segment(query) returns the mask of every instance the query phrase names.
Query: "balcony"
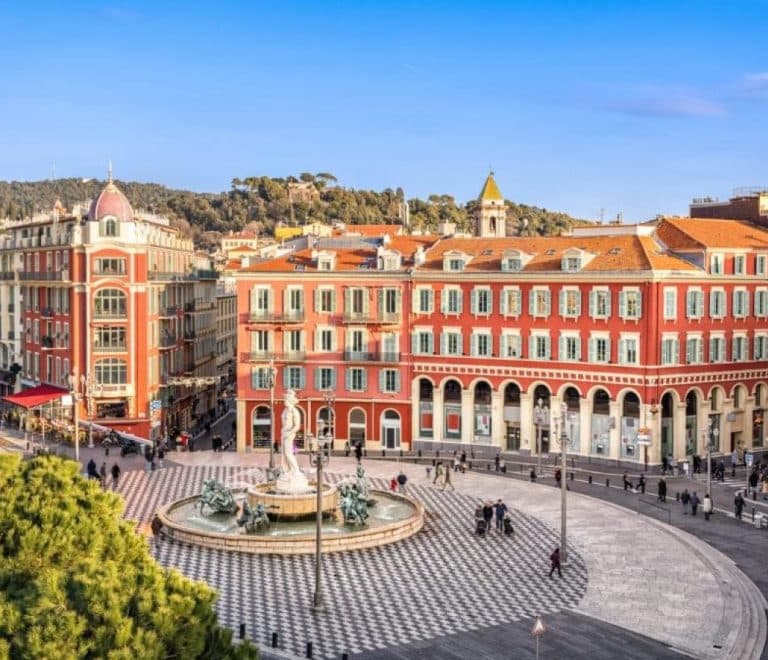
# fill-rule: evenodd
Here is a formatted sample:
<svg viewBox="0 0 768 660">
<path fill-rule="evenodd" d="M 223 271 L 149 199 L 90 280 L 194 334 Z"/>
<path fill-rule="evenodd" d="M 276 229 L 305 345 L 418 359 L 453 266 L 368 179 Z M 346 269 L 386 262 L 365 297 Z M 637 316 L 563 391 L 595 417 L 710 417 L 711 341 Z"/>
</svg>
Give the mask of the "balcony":
<svg viewBox="0 0 768 660">
<path fill-rule="evenodd" d="M 240 362 L 252 363 L 256 362 L 258 363 L 271 361 L 277 359 L 278 354 L 268 351 L 253 351 L 240 354 Z"/>
<path fill-rule="evenodd" d="M 58 271 L 37 272 L 35 271 L 23 271 L 19 273 L 20 279 L 26 281 L 32 280 L 45 281 L 60 281 L 68 278 L 68 270 L 60 270 Z"/>
<path fill-rule="evenodd" d="M 177 342 L 177 338 L 176 335 L 170 334 L 165 334 L 160 339 L 160 348 L 170 348 L 176 346 Z"/>
<path fill-rule="evenodd" d="M 185 303 L 184 308 L 184 313 L 191 313 L 207 311 L 214 309 L 215 303 L 211 301 L 196 300 Z"/>
<path fill-rule="evenodd" d="M 154 270 L 148 272 L 148 279 L 151 281 L 179 281 L 183 278 L 180 273 L 172 272 L 166 272 Z"/>
<path fill-rule="evenodd" d="M 204 280 L 215 280 L 219 279 L 219 275 L 218 271 L 210 269 L 198 269 L 192 273 L 193 279 Z"/>
<path fill-rule="evenodd" d="M 0 271 L 0 280 L 8 281 L 10 280 L 14 280 L 16 274 L 12 271 Z"/>
<path fill-rule="evenodd" d="M 126 345 L 124 341 L 119 343 L 112 343 L 108 344 L 96 343 L 93 344 L 93 351 L 102 353 L 111 352 L 122 352 L 126 351 Z"/>
<path fill-rule="evenodd" d="M 113 310 L 111 309 L 95 309 L 94 312 L 94 318 L 102 320 L 123 320 L 127 319 L 127 311 L 124 309 Z"/>
<path fill-rule="evenodd" d="M 280 323 L 303 323 L 305 319 L 305 314 L 304 310 L 291 310 L 286 312 L 278 313 L 271 312 L 271 313 L 259 311 L 246 314 L 244 320 L 249 323 L 257 324 Z"/>
<path fill-rule="evenodd" d="M 400 352 L 367 352 L 345 351 L 342 358 L 347 362 L 366 362 L 389 363 L 398 363 L 400 360 Z"/>
<path fill-rule="evenodd" d="M 366 324 L 389 325 L 399 324 L 401 321 L 401 316 L 400 312 L 385 312 L 381 313 L 371 312 L 366 313 L 360 312 L 343 312 L 342 322 L 346 324 Z"/>
<path fill-rule="evenodd" d="M 94 275 L 98 276 L 107 277 L 123 277 L 127 276 L 127 271 L 113 268 L 98 268 L 94 270 Z"/>
<path fill-rule="evenodd" d="M 172 317 L 176 316 L 178 309 L 176 306 L 164 306 L 166 307 L 161 307 L 160 312 L 160 317 Z"/>
<path fill-rule="evenodd" d="M 41 311 L 41 316 L 44 317 L 49 318 L 54 316 L 54 312 L 52 308 L 50 307 L 43 307 Z"/>
</svg>

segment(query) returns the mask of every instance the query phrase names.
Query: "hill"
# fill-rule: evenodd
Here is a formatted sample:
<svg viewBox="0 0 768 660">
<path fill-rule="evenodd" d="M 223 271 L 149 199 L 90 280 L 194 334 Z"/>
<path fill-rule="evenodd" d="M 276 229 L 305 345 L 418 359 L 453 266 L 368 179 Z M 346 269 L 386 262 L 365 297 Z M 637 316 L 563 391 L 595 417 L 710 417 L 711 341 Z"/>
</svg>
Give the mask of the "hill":
<svg viewBox="0 0 768 660">
<path fill-rule="evenodd" d="M 376 191 L 351 189 L 340 186 L 334 176 L 328 173 L 303 173 L 298 177 L 276 178 L 264 176 L 233 179 L 231 190 L 218 193 L 199 193 L 168 188 L 159 184 L 115 181 L 135 207 L 168 216 L 184 233 L 192 236 L 199 247 L 213 247 L 223 233 L 249 228 L 270 236 L 278 222 L 296 226 L 311 221 L 330 222 L 339 221 L 349 224 L 393 223 L 403 220 L 403 189 Z M 57 198 L 67 208 L 95 197 L 105 185 L 104 180 L 68 178 L 33 182 L 0 182 L 0 217 L 18 219 L 52 208 Z M 425 200 L 414 198 L 408 200 L 411 226 L 428 231 L 443 221 L 455 222 L 459 229 L 469 230 L 476 201 L 460 204 L 450 195 L 431 195 Z M 555 235 L 585 221 L 575 219 L 567 214 L 508 201 L 508 233 Z"/>
</svg>

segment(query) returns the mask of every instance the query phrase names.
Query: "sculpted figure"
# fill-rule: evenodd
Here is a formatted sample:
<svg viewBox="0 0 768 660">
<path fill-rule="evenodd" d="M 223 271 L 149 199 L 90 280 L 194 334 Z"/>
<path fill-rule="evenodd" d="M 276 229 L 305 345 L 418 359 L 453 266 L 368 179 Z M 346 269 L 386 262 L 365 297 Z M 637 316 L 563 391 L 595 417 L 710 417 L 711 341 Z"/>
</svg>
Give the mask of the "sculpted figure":
<svg viewBox="0 0 768 660">
<path fill-rule="evenodd" d="M 281 492 L 305 492 L 309 490 L 307 478 L 300 470 L 294 451 L 294 442 L 301 425 L 301 413 L 296 407 L 297 399 L 294 390 L 287 390 L 285 398 L 285 406 L 281 418 L 282 422 L 281 441 L 281 464 L 282 472 L 276 482 L 276 489 Z"/>
</svg>

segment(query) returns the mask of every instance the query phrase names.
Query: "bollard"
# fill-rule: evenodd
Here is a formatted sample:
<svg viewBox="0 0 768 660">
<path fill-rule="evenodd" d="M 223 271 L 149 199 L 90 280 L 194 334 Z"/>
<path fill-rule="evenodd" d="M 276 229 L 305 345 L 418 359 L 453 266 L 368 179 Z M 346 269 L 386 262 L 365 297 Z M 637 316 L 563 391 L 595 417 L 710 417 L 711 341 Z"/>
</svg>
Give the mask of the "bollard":
<svg viewBox="0 0 768 660">
<path fill-rule="evenodd" d="M 422 456 L 422 451 L 420 448 L 418 451 L 418 457 L 421 458 Z"/>
<path fill-rule="evenodd" d="M 436 466 L 436 459 L 433 458 L 432 461 L 432 465 L 433 467 Z"/>
<path fill-rule="evenodd" d="M 313 658 L 313 646 L 312 642 L 307 642 L 306 647 L 306 658 L 310 658 L 309 659 Z"/>
<path fill-rule="evenodd" d="M 239 632 L 240 639 L 245 639 L 246 631 L 246 624 L 241 622 Z"/>
<path fill-rule="evenodd" d="M 524 472 L 523 471 L 523 465 L 521 462 L 519 465 L 520 470 L 519 468 L 520 473 Z"/>
<path fill-rule="evenodd" d="M 575 477 L 575 473 L 573 472 L 571 472 L 570 475 L 570 480 L 573 481 L 574 481 Z"/>
<path fill-rule="evenodd" d="M 272 637 L 271 644 L 272 648 L 277 648 L 278 646 L 278 635 L 277 631 L 272 633 Z"/>
<path fill-rule="evenodd" d="M 757 498 L 756 497 L 757 492 L 758 491 L 754 490 L 752 492 L 752 497 L 753 501 L 756 501 Z"/>
<path fill-rule="evenodd" d="M 404 453 L 403 455 L 403 450 L 401 449 L 399 453 L 400 457 L 403 457 Z"/>
<path fill-rule="evenodd" d="M 593 479 L 592 475 L 589 475 L 588 477 L 588 481 L 589 485 L 592 485 Z"/>
<path fill-rule="evenodd" d="M 610 486 L 610 479 L 606 478 L 606 488 L 609 488 Z"/>
<path fill-rule="evenodd" d="M 472 462 L 470 461 L 468 465 L 469 465 L 469 469 L 472 470 Z"/>
<path fill-rule="evenodd" d="M 755 507 L 752 507 L 752 522 L 754 523 L 755 518 L 755 514 L 756 510 Z"/>
<path fill-rule="evenodd" d="M 491 467 L 489 463 L 487 465 L 487 471 L 490 471 L 490 467 Z"/>
<path fill-rule="evenodd" d="M 366 457 L 367 457 L 368 453 L 367 455 L 367 449 L 363 449 L 363 456 Z"/>
<path fill-rule="evenodd" d="M 381 451 L 381 456 L 384 457 L 386 456 L 386 451 L 384 450 Z"/>
<path fill-rule="evenodd" d="M 440 456 L 440 451 L 438 450 L 436 450 L 435 455 L 436 453 L 436 458 L 439 458 Z"/>
<path fill-rule="evenodd" d="M 27 442 L 26 445 L 26 450 L 29 451 L 30 449 L 30 442 Z"/>
<path fill-rule="evenodd" d="M 471 458 L 474 459 L 475 457 L 475 455 L 474 450 L 471 450 Z"/>
</svg>

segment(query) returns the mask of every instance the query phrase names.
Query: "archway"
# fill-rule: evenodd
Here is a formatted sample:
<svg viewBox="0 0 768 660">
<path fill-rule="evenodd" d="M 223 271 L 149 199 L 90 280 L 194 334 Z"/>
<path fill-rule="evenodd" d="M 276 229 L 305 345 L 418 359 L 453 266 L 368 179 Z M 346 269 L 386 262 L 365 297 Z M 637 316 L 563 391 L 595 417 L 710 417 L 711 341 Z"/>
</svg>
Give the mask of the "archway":
<svg viewBox="0 0 768 660">
<path fill-rule="evenodd" d="M 616 425 L 610 414 L 610 396 L 606 390 L 599 389 L 594 392 L 593 397 L 591 421 L 591 453 L 597 455 L 604 456 L 610 454 L 610 431 Z"/>
<path fill-rule="evenodd" d="M 742 385 L 736 385 L 733 389 L 733 410 L 730 416 L 731 420 L 731 433 L 730 452 L 737 448 L 742 451 L 748 450 L 748 439 L 745 433 L 745 412 L 747 392 L 746 388 Z"/>
<path fill-rule="evenodd" d="M 763 441 L 764 433 L 764 408 L 766 404 L 766 386 L 762 384 L 758 384 L 755 389 L 755 397 L 754 408 L 752 414 L 752 447 L 762 447 L 764 443 Z"/>
<path fill-rule="evenodd" d="M 535 388 L 533 399 L 534 403 L 533 416 L 533 425 L 537 432 L 537 436 L 533 446 L 534 455 L 539 448 L 542 454 L 550 452 L 550 430 L 551 410 L 550 391 L 546 385 L 539 385 Z"/>
<path fill-rule="evenodd" d="M 387 410 L 382 413 L 381 420 L 381 428 L 382 448 L 387 449 L 396 449 L 400 448 L 401 432 L 400 414 L 393 410 Z"/>
<path fill-rule="evenodd" d="M 351 447 L 356 447 L 359 443 L 361 447 L 365 447 L 366 437 L 366 416 L 365 411 L 359 408 L 353 408 L 349 414 L 349 442 Z"/>
<path fill-rule="evenodd" d="M 448 380 L 444 386 L 444 431 L 443 436 L 445 441 L 460 441 L 462 433 L 462 419 L 461 408 L 462 388 L 460 383 L 455 380 Z"/>
<path fill-rule="evenodd" d="M 663 395 L 661 402 L 661 451 L 663 457 L 671 458 L 675 456 L 674 439 L 674 415 L 675 403 L 672 393 L 668 392 Z"/>
<path fill-rule="evenodd" d="M 252 443 L 254 448 L 269 448 L 272 436 L 272 432 L 270 408 L 267 406 L 258 406 L 252 410 Z"/>
<path fill-rule="evenodd" d="M 572 453 L 581 453 L 580 443 L 581 434 L 580 427 L 580 413 L 581 397 L 579 391 L 574 387 L 567 387 L 563 393 L 563 401 L 566 405 L 567 411 L 567 423 L 566 430 L 569 440 L 568 447 L 568 451 Z"/>
<path fill-rule="evenodd" d="M 335 440 L 335 411 L 327 406 L 323 405 L 317 412 L 317 418 L 316 427 L 318 436 L 329 436 Z"/>
<path fill-rule="evenodd" d="M 420 378 L 418 386 L 419 398 L 418 402 L 419 408 L 419 428 L 418 432 L 420 438 L 430 438 L 434 437 L 434 431 L 433 427 L 434 421 L 433 407 L 434 395 L 434 387 L 431 381 L 425 378 Z"/>
<path fill-rule="evenodd" d="M 633 392 L 627 392 L 624 396 L 622 404 L 621 429 L 621 457 L 628 459 L 635 459 L 639 458 L 639 454 L 637 440 L 638 430 L 640 426 L 640 401 L 638 396 Z"/>
<path fill-rule="evenodd" d="M 492 436 L 492 424 L 491 387 L 486 381 L 479 381 L 474 388 L 474 408 L 473 412 L 474 422 L 474 442 L 486 444 L 490 444 Z"/>
<path fill-rule="evenodd" d="M 722 421 L 723 391 L 718 387 L 714 387 L 710 393 L 710 406 L 709 421 L 708 425 L 709 429 L 709 440 L 711 451 L 717 453 L 722 452 L 721 445 L 722 440 L 721 437 L 722 429 L 721 425 Z"/>
<path fill-rule="evenodd" d="M 698 429 L 697 426 L 697 419 L 699 403 L 697 395 L 695 391 L 691 391 L 686 395 L 685 428 L 685 437 L 686 441 L 685 450 L 686 456 L 691 456 L 696 454 L 696 442 Z"/>
<path fill-rule="evenodd" d="M 506 447 L 508 451 L 519 451 L 520 447 L 520 400 L 521 392 L 519 386 L 514 383 L 509 383 L 504 390 L 504 407 L 503 416 L 506 427 Z"/>
</svg>

